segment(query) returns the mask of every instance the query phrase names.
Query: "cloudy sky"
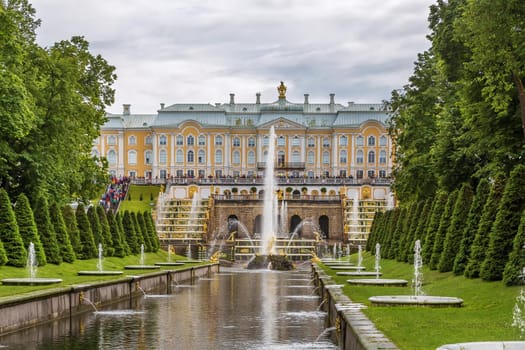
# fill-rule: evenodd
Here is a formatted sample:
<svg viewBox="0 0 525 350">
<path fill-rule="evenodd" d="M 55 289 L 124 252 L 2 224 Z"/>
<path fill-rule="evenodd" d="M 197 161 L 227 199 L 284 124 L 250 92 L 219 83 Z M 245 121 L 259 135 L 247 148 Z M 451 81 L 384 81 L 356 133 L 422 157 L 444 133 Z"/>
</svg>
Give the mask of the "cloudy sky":
<svg viewBox="0 0 525 350">
<path fill-rule="evenodd" d="M 256 93 L 261 92 L 262 103 L 276 101 L 278 83 L 283 80 L 288 87 L 287 100 L 302 103 L 305 93 L 310 94 L 310 102 L 328 103 L 330 93 L 335 93 L 336 103 L 359 102 L 379 102 L 389 98 L 391 90 L 403 87 L 412 72 L 417 54 L 429 48 L 427 20 L 429 8 L 436 0 L 136 0 L 31 0 L 42 23 L 38 31 L 38 41 L 43 47 L 78 34 L 90 41 L 92 54 L 100 54 L 117 69 L 116 102 L 108 108 L 108 112 L 121 113 L 123 103 L 132 103 L 132 113 L 155 113 L 160 104 L 229 102 L 229 93 L 235 93 L 236 102 L 254 103 Z"/>
</svg>

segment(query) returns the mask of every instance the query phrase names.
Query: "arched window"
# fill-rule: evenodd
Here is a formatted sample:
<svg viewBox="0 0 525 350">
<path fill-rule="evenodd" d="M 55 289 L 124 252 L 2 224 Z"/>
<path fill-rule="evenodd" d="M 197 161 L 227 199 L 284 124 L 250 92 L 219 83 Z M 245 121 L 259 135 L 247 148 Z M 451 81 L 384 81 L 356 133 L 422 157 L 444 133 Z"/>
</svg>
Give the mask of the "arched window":
<svg viewBox="0 0 525 350">
<path fill-rule="evenodd" d="M 116 143 L 116 137 L 112 135 L 108 137 L 107 141 L 108 145 L 115 145 Z"/>
<path fill-rule="evenodd" d="M 166 164 L 167 162 L 167 151 L 165 149 L 161 149 L 159 153 L 159 163 L 162 164 Z"/>
<path fill-rule="evenodd" d="M 323 147 L 327 148 L 330 147 L 330 143 L 329 138 L 323 138 Z"/>
<path fill-rule="evenodd" d="M 308 138 L 307 145 L 309 147 L 315 147 L 315 139 L 313 137 L 309 137 L 311 138 Z"/>
<path fill-rule="evenodd" d="M 379 141 L 379 145 L 382 146 L 387 146 L 387 137 L 383 135 L 383 136 L 380 137 Z"/>
<path fill-rule="evenodd" d="M 347 146 L 348 144 L 348 138 L 345 136 L 341 136 L 339 140 L 340 141 L 339 144 L 341 146 Z"/>
<path fill-rule="evenodd" d="M 145 152 L 145 161 L 144 161 L 146 165 L 152 164 L 153 158 L 152 154 L 153 155 L 152 151 L 149 151 L 149 150 Z"/>
<path fill-rule="evenodd" d="M 198 145 L 201 146 L 205 146 L 206 144 L 206 137 L 203 135 L 199 135 L 198 140 Z"/>
<path fill-rule="evenodd" d="M 285 162 L 285 152 L 283 151 L 279 151 L 277 157 L 278 166 L 284 166 Z"/>
<path fill-rule="evenodd" d="M 356 145 L 359 146 L 364 146 L 364 140 L 363 136 L 359 135 L 356 139 Z"/>
<path fill-rule="evenodd" d="M 176 153 L 176 163 L 180 164 L 184 163 L 184 154 L 182 150 L 180 149 L 178 149 Z"/>
<path fill-rule="evenodd" d="M 189 150 L 187 154 L 187 162 L 189 163 L 193 163 L 194 161 L 194 152 L 191 150 Z"/>
<path fill-rule="evenodd" d="M 129 136 L 128 140 L 128 144 L 131 145 L 136 145 L 136 137 L 132 135 L 133 136 Z"/>
<path fill-rule="evenodd" d="M 184 141 L 184 137 L 181 135 L 177 135 L 176 140 L 176 145 L 181 146 L 183 145 Z"/>
<path fill-rule="evenodd" d="M 297 163 L 301 162 L 300 161 L 300 152 L 298 151 L 293 151 L 292 156 L 292 162 Z"/>
<path fill-rule="evenodd" d="M 238 137 L 234 137 L 233 140 L 232 145 L 233 143 L 233 147 L 240 147 L 241 141 L 240 143 L 240 138 Z"/>
<path fill-rule="evenodd" d="M 232 158 L 233 164 L 238 165 L 239 165 L 241 161 L 240 160 L 241 156 L 240 158 L 240 153 L 239 151 L 235 151 L 233 152 L 233 156 Z"/>
<path fill-rule="evenodd" d="M 167 137 L 165 135 L 161 135 L 159 138 L 159 144 L 162 145 L 166 145 L 167 143 Z"/>
<path fill-rule="evenodd" d="M 136 164 L 137 162 L 137 154 L 135 150 L 131 150 L 129 151 L 128 152 L 128 164 Z"/>
<path fill-rule="evenodd" d="M 223 142 L 223 137 L 219 135 L 215 136 L 215 145 L 220 146 L 222 146 Z"/>
<path fill-rule="evenodd" d="M 362 150 L 358 150 L 357 152 L 356 159 L 356 163 L 359 164 L 363 164 L 364 160 L 364 155 Z"/>
<path fill-rule="evenodd" d="M 324 164 L 329 164 L 330 162 L 330 152 L 325 151 L 324 153 L 323 151 L 322 162 Z"/>
<path fill-rule="evenodd" d="M 152 144 L 152 138 L 149 134 L 148 136 L 146 136 L 145 140 L 145 144 L 149 144 L 148 145 Z"/>
<path fill-rule="evenodd" d="M 223 155 L 222 150 L 216 150 L 215 153 L 215 163 L 218 164 L 222 164 L 223 160 Z"/>
<path fill-rule="evenodd" d="M 300 146 L 300 138 L 298 136 L 294 136 L 292 143 L 293 146 Z"/>
<path fill-rule="evenodd" d="M 386 151 L 382 150 L 381 152 L 380 150 L 379 160 L 380 164 L 386 164 L 387 162 L 387 155 Z"/>
<path fill-rule="evenodd" d="M 286 141 L 285 137 L 281 135 L 281 136 L 278 137 L 277 141 L 277 145 L 280 146 L 285 146 L 286 142 Z"/>
<path fill-rule="evenodd" d="M 315 160 L 315 153 L 313 151 L 309 151 L 311 152 L 308 152 L 307 157 L 307 163 L 310 164 L 314 164 Z"/>
<path fill-rule="evenodd" d="M 375 137 L 373 136 L 369 136 L 367 142 L 369 147 L 370 146 L 375 146 Z"/>
<path fill-rule="evenodd" d="M 255 138 L 251 137 L 248 140 L 248 147 L 254 147 L 256 146 L 256 142 Z"/>
<path fill-rule="evenodd" d="M 111 165 L 115 165 L 117 162 L 117 155 L 115 151 L 113 150 L 109 150 L 107 154 L 107 159 L 109 164 Z"/>
<path fill-rule="evenodd" d="M 198 163 L 200 164 L 204 164 L 206 161 L 205 156 L 205 154 L 204 150 L 199 150 L 198 153 Z"/>
<path fill-rule="evenodd" d="M 342 164 L 346 164 L 347 162 L 347 152 L 344 150 L 343 149 L 340 153 L 340 157 L 339 162 Z"/>
<path fill-rule="evenodd" d="M 269 144 L 269 138 L 268 136 L 264 136 L 263 141 L 263 146 L 268 146 Z"/>
<path fill-rule="evenodd" d="M 247 157 L 247 161 L 249 165 L 254 165 L 255 163 L 255 152 L 253 151 L 249 151 Z"/>
<path fill-rule="evenodd" d="M 193 135 L 189 135 L 187 138 L 187 145 L 189 146 L 193 146 L 194 144 L 194 142 L 195 140 Z"/>
<path fill-rule="evenodd" d="M 368 154 L 368 163 L 370 164 L 374 164 L 375 162 L 375 152 L 373 151 L 369 151 Z"/>
</svg>

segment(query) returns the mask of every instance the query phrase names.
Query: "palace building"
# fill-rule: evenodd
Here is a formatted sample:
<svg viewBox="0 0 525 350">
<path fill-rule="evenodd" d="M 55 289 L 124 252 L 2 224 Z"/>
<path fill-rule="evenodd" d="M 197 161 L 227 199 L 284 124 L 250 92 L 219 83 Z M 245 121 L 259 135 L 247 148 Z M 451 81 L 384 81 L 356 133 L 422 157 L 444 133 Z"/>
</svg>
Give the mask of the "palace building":
<svg viewBox="0 0 525 350">
<path fill-rule="evenodd" d="M 158 112 L 151 114 L 132 114 L 130 105 L 124 105 L 122 114 L 108 114 L 108 120 L 101 128 L 101 133 L 93 147 L 93 155 L 107 157 L 110 172 L 116 176 L 130 176 L 135 183 L 166 183 L 169 187 L 165 194 L 170 198 L 190 198 L 197 192 L 201 199 L 216 195 L 213 202 L 242 195 L 247 196 L 261 192 L 269 141 L 269 129 L 273 125 L 276 135 L 275 173 L 282 188 L 283 197 L 287 194 L 298 200 L 308 195 L 312 199 L 324 194 L 340 201 L 348 198 L 353 203 L 366 200 L 380 202 L 383 208 L 391 196 L 389 188 L 392 165 L 392 142 L 386 129 L 387 111 L 382 104 L 335 103 L 335 94 L 330 94 L 327 103 L 310 103 L 308 93 L 300 103 L 287 101 L 285 85 L 281 82 L 277 89 L 277 99 L 269 103 L 261 103 L 261 94 L 257 93 L 253 102 L 237 102 L 232 92 L 228 102 L 211 104 L 185 103 L 167 105 L 161 104 Z M 340 217 L 340 224 L 333 223 L 330 232 L 323 233 L 343 241 L 350 238 L 352 232 L 366 232 L 366 228 L 361 229 L 353 228 Z M 311 207 L 309 212 L 301 215 L 311 215 L 316 209 Z M 257 231 L 254 222 L 249 231 Z"/>
</svg>

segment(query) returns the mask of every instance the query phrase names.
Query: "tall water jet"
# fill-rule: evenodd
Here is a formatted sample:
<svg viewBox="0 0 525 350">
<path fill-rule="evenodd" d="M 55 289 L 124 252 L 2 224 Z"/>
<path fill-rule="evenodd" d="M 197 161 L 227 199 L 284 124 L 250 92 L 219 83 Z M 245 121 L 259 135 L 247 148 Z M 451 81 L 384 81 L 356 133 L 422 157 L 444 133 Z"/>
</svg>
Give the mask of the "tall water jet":
<svg viewBox="0 0 525 350">
<path fill-rule="evenodd" d="M 280 213 L 281 222 L 280 223 L 280 233 L 284 235 L 287 233 L 287 204 L 285 200 L 282 200 L 281 204 Z"/>
<path fill-rule="evenodd" d="M 380 243 L 377 243 L 375 249 L 375 265 L 376 279 L 379 279 L 380 273 L 380 268 L 381 270 L 380 263 L 381 256 L 380 253 L 380 247 L 381 249 Z"/>
<path fill-rule="evenodd" d="M 30 242 L 28 249 L 28 255 L 27 264 L 28 276 L 31 280 L 36 278 L 37 267 L 38 263 L 37 262 L 35 249 L 34 244 L 33 242 Z"/>
<path fill-rule="evenodd" d="M 421 247 L 420 240 L 415 241 L 414 254 L 414 278 L 412 284 L 414 290 L 414 294 L 416 297 L 420 295 L 425 295 L 422 291 L 423 277 L 421 272 L 423 264 L 421 254 Z"/>
<path fill-rule="evenodd" d="M 276 134 L 273 126 L 271 126 L 269 132 L 269 142 L 268 153 L 266 159 L 266 167 L 264 185 L 264 203 L 262 223 L 263 222 L 262 227 L 263 231 L 261 235 L 261 255 L 268 255 L 274 253 L 273 241 L 275 240 L 275 216 L 273 210 L 275 199 L 275 182 L 274 173 L 275 151 L 275 146 Z"/>
<path fill-rule="evenodd" d="M 357 267 L 360 268 L 362 267 L 362 259 L 363 261 L 362 252 L 362 246 L 360 245 L 358 245 L 358 263 Z"/>
<path fill-rule="evenodd" d="M 98 246 L 98 257 L 97 268 L 99 272 L 102 272 L 103 270 L 103 260 L 102 262 L 103 256 L 103 248 L 101 243 L 99 243 Z"/>
</svg>

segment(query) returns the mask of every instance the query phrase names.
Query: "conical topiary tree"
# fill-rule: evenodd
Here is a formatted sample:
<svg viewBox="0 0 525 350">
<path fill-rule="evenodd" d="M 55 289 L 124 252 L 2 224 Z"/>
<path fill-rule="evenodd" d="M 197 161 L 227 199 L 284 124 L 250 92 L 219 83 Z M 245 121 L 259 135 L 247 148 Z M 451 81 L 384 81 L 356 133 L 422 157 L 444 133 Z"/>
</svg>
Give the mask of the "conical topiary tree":
<svg viewBox="0 0 525 350">
<path fill-rule="evenodd" d="M 399 247 L 400 238 L 402 233 L 402 229 L 407 213 L 407 208 L 403 207 L 404 208 L 397 208 L 399 211 L 398 217 L 395 225 L 391 243 L 387 252 L 387 259 L 396 259 L 398 253 Z"/>
<path fill-rule="evenodd" d="M 122 223 L 124 235 L 132 254 L 136 254 L 140 253 L 140 246 L 138 242 L 134 225 L 134 221 L 129 211 L 127 209 L 123 215 L 122 219 Z"/>
<path fill-rule="evenodd" d="M 431 270 L 436 270 L 440 259 L 444 244 L 445 237 L 449 227 L 454 207 L 458 194 L 458 190 L 456 189 L 449 195 L 442 215 L 440 219 L 439 227 L 434 239 L 434 243 L 430 260 L 428 265 Z"/>
<path fill-rule="evenodd" d="M 457 275 L 462 275 L 464 272 L 470 255 L 472 242 L 473 242 L 478 228 L 484 206 L 490 192 L 490 187 L 489 183 L 486 179 L 482 179 L 479 183 L 468 214 L 462 240 L 458 252 L 454 261 L 453 272 Z"/>
<path fill-rule="evenodd" d="M 407 262 L 413 265 L 414 261 L 414 256 L 413 252 L 415 245 L 416 240 L 420 240 L 420 242 L 424 242 L 426 231 L 426 227 L 429 220 L 431 208 L 433 203 L 433 198 L 429 198 L 424 201 L 424 204 L 418 218 L 416 228 L 410 244 L 407 248 L 408 249 L 411 247 L 412 252 L 407 251 Z"/>
<path fill-rule="evenodd" d="M 112 238 L 113 250 L 113 256 L 120 257 L 126 257 L 126 250 L 123 244 L 123 239 L 120 233 L 119 228 L 112 211 L 110 209 L 106 216 Z"/>
<path fill-rule="evenodd" d="M 395 232 L 399 218 L 401 210 L 399 208 L 395 208 L 391 210 L 390 219 L 388 225 L 388 233 L 386 237 L 385 244 L 381 246 L 381 256 L 388 259 L 392 259 L 391 250 L 392 252 L 392 247 L 396 238 L 395 237 Z"/>
<path fill-rule="evenodd" d="M 101 230 L 101 234 L 103 238 L 105 243 L 104 252 L 105 256 L 114 256 L 114 250 L 112 237 L 106 213 L 103 207 L 99 205 L 96 207 L 96 211 L 99 221 Z"/>
<path fill-rule="evenodd" d="M 439 223 L 445 207 L 448 196 L 446 192 L 441 191 L 436 194 L 426 229 L 426 233 L 421 252 L 422 258 L 424 264 L 428 264 L 431 258 L 436 234 L 439 228 Z"/>
<path fill-rule="evenodd" d="M 38 195 L 36 201 L 33 212 L 39 235 L 45 251 L 47 262 L 54 264 L 59 264 L 62 262 L 62 258 L 60 254 L 60 247 L 59 247 L 54 228 L 50 220 L 48 200 L 42 195 Z"/>
<path fill-rule="evenodd" d="M 366 251 L 371 251 L 374 244 L 373 243 L 376 239 L 377 231 L 380 225 L 380 223 L 384 214 L 383 212 L 376 212 L 374 216 L 371 227 L 370 228 L 369 235 L 367 241 L 367 243 L 365 247 Z"/>
<path fill-rule="evenodd" d="M 407 209 L 404 214 L 399 233 L 398 238 L 399 240 L 396 253 L 396 261 L 404 261 L 404 256 L 407 252 L 404 250 L 407 238 L 409 228 L 413 214 L 414 214 L 416 203 L 412 203 L 405 209 Z"/>
<path fill-rule="evenodd" d="M 146 211 L 143 215 L 147 226 L 153 251 L 154 252 L 158 251 L 160 248 L 160 243 L 158 235 L 156 231 L 154 222 L 151 213 Z"/>
<path fill-rule="evenodd" d="M 505 179 L 503 175 L 497 175 L 490 189 L 489 196 L 484 206 L 478 228 L 473 242 L 471 247 L 471 251 L 465 271 L 464 275 L 468 278 L 478 278 L 479 276 L 481 265 L 485 258 L 489 243 L 489 239 L 490 231 L 496 216 L 498 207 L 504 192 L 505 183 Z"/>
<path fill-rule="evenodd" d="M 28 199 L 25 194 L 21 193 L 17 198 L 16 204 L 14 210 L 20 234 L 24 242 L 24 247 L 28 248 L 31 241 L 34 245 L 35 255 L 39 266 L 44 266 L 47 262 L 45 252 L 39 236 L 33 213 Z"/>
<path fill-rule="evenodd" d="M 24 245 L 24 243 L 19 231 L 12 205 L 9 197 L 6 191 L 0 188 L 0 239 L 3 243 L 4 248 L 7 258 L 6 264 L 17 267 L 22 267 L 26 265 L 27 261 L 27 251 Z"/>
<path fill-rule="evenodd" d="M 6 264 L 8 259 L 7 258 L 6 252 L 4 248 L 4 246 L 1 240 L 0 241 L 0 266 Z"/>
<path fill-rule="evenodd" d="M 86 214 L 88 218 L 93 236 L 94 241 L 97 248 L 97 253 L 98 251 L 98 245 L 101 243 L 105 252 L 106 243 L 102 234 L 102 231 L 98 215 L 94 206 L 92 204 L 88 209 Z"/>
<path fill-rule="evenodd" d="M 138 225 L 140 228 L 142 235 L 144 239 L 145 249 L 148 252 L 153 252 L 152 242 L 151 241 L 149 232 L 146 226 L 146 225 L 143 213 L 137 211 L 136 216 Z"/>
<path fill-rule="evenodd" d="M 132 250 L 128 243 L 124 229 L 123 222 L 122 224 L 123 216 L 122 212 L 115 214 L 115 222 L 116 220 L 118 230 L 121 237 L 122 243 L 126 253 L 126 255 L 130 255 L 132 254 Z"/>
<path fill-rule="evenodd" d="M 510 175 L 503 194 L 489 238 L 489 245 L 486 258 L 482 264 L 480 272 L 480 277 L 484 280 L 492 281 L 502 279 L 503 271 L 508 260 L 512 247 L 513 241 L 519 226 L 521 214 L 525 207 L 525 165 L 520 164 L 513 169 Z"/>
<path fill-rule="evenodd" d="M 472 203 L 473 192 L 470 184 L 464 183 L 459 191 L 454 207 L 449 226 L 446 234 L 442 253 L 441 254 L 438 266 L 438 270 L 441 272 L 446 272 L 451 271 L 463 237 L 462 235 L 466 225 L 466 221 L 465 219 L 468 215 L 469 210 Z"/>
<path fill-rule="evenodd" d="M 62 208 L 62 214 L 71 244 L 75 253 L 75 256 L 79 258 L 82 254 L 82 246 L 80 240 L 80 233 L 78 229 L 78 226 L 74 209 L 69 205 L 67 205 Z"/>
<path fill-rule="evenodd" d="M 523 284 L 525 281 L 525 277 L 523 273 L 523 269 L 525 268 L 525 247 L 524 249 L 525 241 L 525 209 L 522 213 L 519 227 L 513 243 L 513 249 L 509 257 L 509 259 L 505 267 L 503 274 L 503 281 L 507 286 L 514 285 Z"/>
<path fill-rule="evenodd" d="M 77 227 L 78 227 L 81 246 L 81 252 L 76 254 L 78 259 L 84 260 L 94 258 L 98 256 L 98 250 L 95 244 L 94 238 L 91 229 L 88 217 L 87 216 L 84 205 L 81 202 L 76 209 L 76 215 Z"/>
<path fill-rule="evenodd" d="M 59 245 L 61 257 L 64 262 L 72 263 L 76 258 L 74 250 L 72 246 L 62 214 L 62 213 L 59 207 L 56 203 L 52 203 L 50 207 L 50 219 L 56 233 L 57 241 Z"/>
<path fill-rule="evenodd" d="M 404 222 L 403 231 L 404 234 L 401 240 L 399 248 L 398 261 L 407 262 L 410 249 L 409 245 L 410 246 L 418 217 L 419 217 L 419 212 L 422 207 L 421 201 L 417 202 L 413 202 L 409 207 L 409 214 L 405 223 Z"/>
<path fill-rule="evenodd" d="M 130 212 L 130 215 L 133 222 L 133 226 L 135 230 L 135 232 L 137 243 L 139 247 L 139 251 L 140 251 L 140 247 L 143 246 L 145 251 L 147 250 L 147 246 L 145 242 L 145 239 L 142 233 L 141 227 L 139 225 L 137 218 L 137 216 L 135 212 Z"/>
</svg>

